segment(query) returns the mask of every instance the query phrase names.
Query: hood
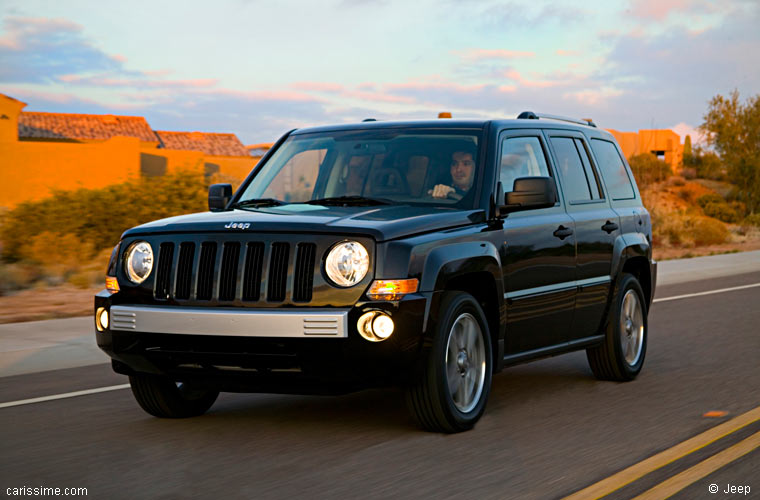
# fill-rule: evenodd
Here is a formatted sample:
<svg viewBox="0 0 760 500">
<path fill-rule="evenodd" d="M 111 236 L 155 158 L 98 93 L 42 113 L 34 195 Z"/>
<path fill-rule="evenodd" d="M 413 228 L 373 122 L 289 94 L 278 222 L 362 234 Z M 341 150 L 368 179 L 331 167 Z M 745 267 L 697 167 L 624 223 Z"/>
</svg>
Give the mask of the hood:
<svg viewBox="0 0 760 500">
<path fill-rule="evenodd" d="M 477 223 L 485 220 L 485 213 L 482 209 L 472 210 L 461 210 L 453 208 L 408 206 L 403 205 L 363 207 L 341 207 L 297 204 L 248 210 L 237 209 L 223 212 L 206 212 L 161 219 L 127 230 L 122 237 L 161 233 L 189 233 L 226 232 L 274 233 L 278 232 L 297 233 L 321 233 L 366 235 L 374 238 L 377 242 L 396 239 L 417 234 Z"/>
</svg>

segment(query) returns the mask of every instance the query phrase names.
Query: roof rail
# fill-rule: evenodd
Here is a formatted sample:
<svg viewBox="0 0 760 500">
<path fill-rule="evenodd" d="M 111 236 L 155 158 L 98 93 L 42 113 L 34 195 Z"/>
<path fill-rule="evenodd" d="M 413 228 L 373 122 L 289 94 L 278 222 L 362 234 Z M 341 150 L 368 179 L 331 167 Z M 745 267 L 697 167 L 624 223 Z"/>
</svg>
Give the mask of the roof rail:
<svg viewBox="0 0 760 500">
<path fill-rule="evenodd" d="M 361 121 L 363 122 L 371 122 L 378 121 L 374 118 L 366 118 Z"/>
<path fill-rule="evenodd" d="M 589 118 L 579 119 L 581 120 L 561 116 L 545 114 L 538 114 L 531 111 L 524 111 L 517 116 L 517 119 L 538 119 L 542 118 L 578 124 L 590 126 L 596 128 L 596 124 Z"/>
</svg>

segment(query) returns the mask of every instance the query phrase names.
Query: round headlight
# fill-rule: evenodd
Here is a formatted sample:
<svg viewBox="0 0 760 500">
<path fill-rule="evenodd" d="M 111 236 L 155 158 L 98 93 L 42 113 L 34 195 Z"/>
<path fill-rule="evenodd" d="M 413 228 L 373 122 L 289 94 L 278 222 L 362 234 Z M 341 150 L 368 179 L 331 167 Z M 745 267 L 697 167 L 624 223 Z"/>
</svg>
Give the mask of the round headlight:
<svg viewBox="0 0 760 500">
<path fill-rule="evenodd" d="M 151 245 L 147 242 L 143 241 L 139 241 L 132 244 L 127 251 L 126 258 L 126 271 L 128 276 L 131 281 L 137 284 L 141 283 L 147 278 L 151 271 L 153 266 L 153 253 Z"/>
<path fill-rule="evenodd" d="M 340 243 L 334 246 L 329 252 L 325 262 L 325 271 L 330 280 L 339 287 L 350 287 L 359 283 L 366 275 L 369 269 L 369 256 L 367 250 L 362 244 L 354 241 Z"/>
</svg>

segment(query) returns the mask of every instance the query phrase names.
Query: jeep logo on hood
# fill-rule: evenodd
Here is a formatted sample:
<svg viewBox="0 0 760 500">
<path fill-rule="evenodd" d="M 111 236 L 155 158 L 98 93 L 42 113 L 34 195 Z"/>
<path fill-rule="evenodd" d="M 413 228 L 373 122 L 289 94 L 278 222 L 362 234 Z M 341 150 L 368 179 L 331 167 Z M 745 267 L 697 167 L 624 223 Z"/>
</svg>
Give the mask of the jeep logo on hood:
<svg viewBox="0 0 760 500">
<path fill-rule="evenodd" d="M 231 222 L 224 226 L 224 227 L 228 229 L 247 229 L 250 227 L 250 223 L 239 223 Z"/>
</svg>

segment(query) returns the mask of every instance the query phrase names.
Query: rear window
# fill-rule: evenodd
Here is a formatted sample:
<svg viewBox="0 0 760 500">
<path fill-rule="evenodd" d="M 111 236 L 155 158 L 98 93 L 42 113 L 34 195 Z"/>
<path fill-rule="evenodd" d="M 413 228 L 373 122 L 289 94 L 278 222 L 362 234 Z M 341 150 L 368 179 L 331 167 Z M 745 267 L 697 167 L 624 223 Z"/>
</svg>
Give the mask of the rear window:
<svg viewBox="0 0 760 500">
<path fill-rule="evenodd" d="M 608 141 L 597 139 L 591 139 L 591 147 L 598 162 L 598 165 L 603 177 L 610 196 L 613 200 L 631 199 L 635 198 L 635 193 L 623 161 L 617 149 L 613 143 Z"/>
</svg>

